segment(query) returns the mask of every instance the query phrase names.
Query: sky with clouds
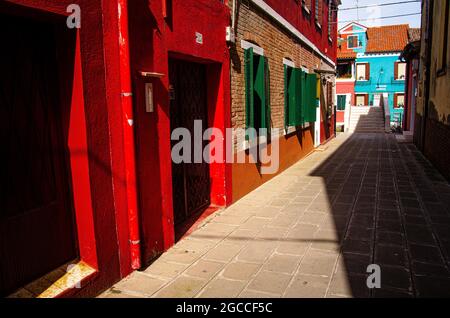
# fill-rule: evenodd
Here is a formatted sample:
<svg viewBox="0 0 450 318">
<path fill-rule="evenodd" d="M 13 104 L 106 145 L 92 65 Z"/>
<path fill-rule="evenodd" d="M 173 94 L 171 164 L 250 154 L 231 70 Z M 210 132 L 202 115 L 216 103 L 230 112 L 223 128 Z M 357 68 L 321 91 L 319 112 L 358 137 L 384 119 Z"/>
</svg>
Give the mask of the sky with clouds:
<svg viewBox="0 0 450 318">
<path fill-rule="evenodd" d="M 358 22 L 358 16 L 359 18 L 359 23 L 369 27 L 373 27 L 385 25 L 402 24 L 408 24 L 414 28 L 420 28 L 420 20 L 421 4 L 419 0 L 418 2 L 405 3 L 388 6 L 379 6 L 368 8 L 361 8 L 358 10 L 340 10 L 338 15 L 339 28 L 340 28 L 347 24 L 345 21 L 354 21 Z M 338 9 L 361 7 L 361 6 L 376 5 L 389 3 L 402 2 L 411 0 L 341 0 L 342 4 Z M 417 15 L 400 17 L 381 19 L 379 18 L 382 17 L 406 14 L 412 14 L 415 13 L 420 13 Z"/>
</svg>

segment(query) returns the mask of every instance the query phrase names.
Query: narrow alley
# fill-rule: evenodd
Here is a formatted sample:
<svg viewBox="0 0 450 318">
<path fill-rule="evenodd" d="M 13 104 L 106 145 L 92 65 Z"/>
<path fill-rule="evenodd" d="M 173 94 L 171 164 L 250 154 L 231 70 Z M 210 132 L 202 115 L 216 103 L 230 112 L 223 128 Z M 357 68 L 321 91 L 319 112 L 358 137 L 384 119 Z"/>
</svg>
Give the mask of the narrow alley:
<svg viewBox="0 0 450 318">
<path fill-rule="evenodd" d="M 211 216 L 189 236 L 179 242 L 144 270 L 135 272 L 99 297 L 247 297 L 421 297 L 450 295 L 450 186 L 412 144 L 398 143 L 393 134 L 359 133 L 341 135 L 226 209 Z M 367 268 L 372 263 L 381 267 L 381 288 L 369 289 L 366 284 Z"/>
</svg>

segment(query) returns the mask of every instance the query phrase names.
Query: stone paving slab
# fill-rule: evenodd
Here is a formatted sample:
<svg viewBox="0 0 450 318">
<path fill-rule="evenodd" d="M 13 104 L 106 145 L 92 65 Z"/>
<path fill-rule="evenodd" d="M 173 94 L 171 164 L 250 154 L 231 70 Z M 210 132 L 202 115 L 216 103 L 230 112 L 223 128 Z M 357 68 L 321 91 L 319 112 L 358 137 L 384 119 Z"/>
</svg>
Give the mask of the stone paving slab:
<svg viewBox="0 0 450 318">
<path fill-rule="evenodd" d="M 229 297 L 264 298 L 287 297 L 398 297 L 450 297 L 450 186 L 412 144 L 398 143 L 392 134 L 361 134 L 343 134 L 296 164 L 251 193 L 232 206 L 213 215 L 202 226 L 157 259 L 146 270 L 134 272 L 99 297 Z M 368 264 L 378 264 L 381 269 L 381 289 L 371 289 L 366 286 Z"/>
</svg>

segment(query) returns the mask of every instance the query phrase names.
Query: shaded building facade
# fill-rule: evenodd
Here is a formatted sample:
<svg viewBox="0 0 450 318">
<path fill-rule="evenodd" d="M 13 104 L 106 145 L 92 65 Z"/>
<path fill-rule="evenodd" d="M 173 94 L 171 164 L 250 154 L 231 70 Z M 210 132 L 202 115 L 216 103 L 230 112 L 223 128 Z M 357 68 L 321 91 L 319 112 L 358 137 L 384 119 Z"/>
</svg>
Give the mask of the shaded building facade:
<svg viewBox="0 0 450 318">
<path fill-rule="evenodd" d="M 433 1 L 423 0 L 422 5 L 422 21 L 420 47 L 419 81 L 414 130 L 414 141 L 427 157 L 440 171 L 446 178 L 450 179 L 450 77 L 449 65 L 450 61 L 449 38 L 449 16 L 450 4 L 446 1 Z"/>
</svg>

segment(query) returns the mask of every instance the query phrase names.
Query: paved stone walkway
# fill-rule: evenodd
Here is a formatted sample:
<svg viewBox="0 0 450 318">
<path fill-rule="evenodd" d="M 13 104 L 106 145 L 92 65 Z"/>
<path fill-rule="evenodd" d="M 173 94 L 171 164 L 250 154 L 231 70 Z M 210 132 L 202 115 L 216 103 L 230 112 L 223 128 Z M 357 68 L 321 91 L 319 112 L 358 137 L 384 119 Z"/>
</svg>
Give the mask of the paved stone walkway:
<svg viewBox="0 0 450 318">
<path fill-rule="evenodd" d="M 317 151 L 227 209 L 210 217 L 203 226 L 164 254 L 145 270 L 134 273 L 100 296 L 103 297 L 370 297 L 450 296 L 450 186 L 411 144 L 398 144 L 393 135 L 377 134 L 341 135 L 325 146 L 323 151 Z M 373 290 L 366 288 L 367 268 L 368 264 L 378 264 L 381 268 L 381 288 Z"/>
</svg>

